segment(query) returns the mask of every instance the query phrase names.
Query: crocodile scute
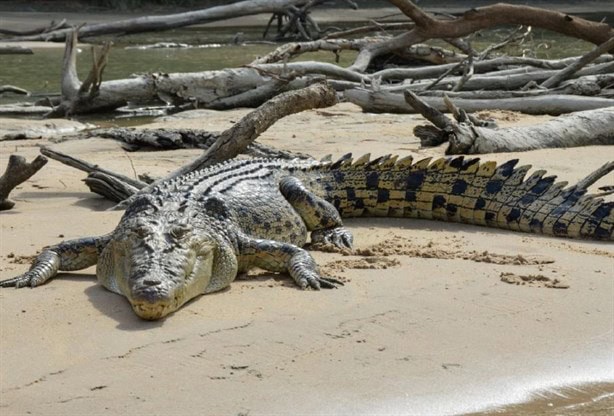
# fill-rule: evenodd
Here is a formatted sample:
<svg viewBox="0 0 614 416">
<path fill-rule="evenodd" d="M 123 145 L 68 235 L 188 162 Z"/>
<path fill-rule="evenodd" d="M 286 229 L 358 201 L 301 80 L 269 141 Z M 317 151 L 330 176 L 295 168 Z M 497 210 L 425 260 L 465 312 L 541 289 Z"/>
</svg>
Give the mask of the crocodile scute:
<svg viewBox="0 0 614 416">
<path fill-rule="evenodd" d="M 66 241 L 43 250 L 27 273 L 1 282 L 0 286 L 35 287 L 51 279 L 60 271 L 77 270 L 96 265 L 98 281 L 108 289 L 127 298 L 136 314 L 144 319 L 154 320 L 168 316 L 194 297 L 226 288 L 240 272 L 256 267 L 271 271 L 288 273 L 299 287 L 317 289 L 338 287 L 342 282 L 321 276 L 313 257 L 303 248 L 310 232 L 313 241 L 351 248 L 353 236 L 343 226 L 342 218 L 366 216 L 421 218 L 465 223 L 561 237 L 614 240 L 614 203 L 587 193 L 586 184 L 570 186 L 541 170 L 529 174 L 530 166 L 517 166 L 518 159 L 499 164 L 463 157 L 415 160 L 409 157 L 386 156 L 371 160 L 367 154 L 355 160 L 347 154 L 335 162 L 327 161 L 262 159 L 232 160 L 164 182 L 146 194 L 138 195 L 128 207 L 116 228 L 107 235 Z"/>
</svg>

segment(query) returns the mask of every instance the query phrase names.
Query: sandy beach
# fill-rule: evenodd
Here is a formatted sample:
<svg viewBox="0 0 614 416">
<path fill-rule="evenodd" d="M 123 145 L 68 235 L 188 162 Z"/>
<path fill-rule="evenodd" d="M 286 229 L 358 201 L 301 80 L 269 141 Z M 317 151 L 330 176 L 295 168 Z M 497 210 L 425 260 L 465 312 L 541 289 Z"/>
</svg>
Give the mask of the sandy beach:
<svg viewBox="0 0 614 416">
<path fill-rule="evenodd" d="M 61 275 L 37 289 L 0 289 L 0 415 L 29 415 L 354 415 L 613 415 L 614 404 L 614 244 L 562 239 L 459 224 L 407 219 L 362 218 L 345 221 L 355 240 L 355 254 L 312 252 L 325 274 L 346 281 L 338 290 L 300 291 L 287 276 L 254 271 L 222 292 L 197 298 L 163 321 L 148 322 L 138 319 L 125 299 L 106 290 L 96 282 L 95 268 Z M 114 229 L 123 212 L 106 210 L 115 204 L 91 193 L 82 181 L 86 174 L 52 160 L 42 170 L 11 193 L 16 208 L 0 212 L 0 280 L 26 272 L 33 257 L 43 247 L 69 239 L 106 233 Z M 421 149 L 411 130 L 425 121 L 418 115 L 365 114 L 352 104 L 342 103 L 330 108 L 303 112 L 281 120 L 259 138 L 260 143 L 316 156 L 411 154 L 417 159 L 444 156 L 444 147 Z M 118 142 L 97 138 L 52 143 L 45 138 L 0 142 L 0 168 L 6 166 L 10 153 L 34 159 L 41 144 L 132 177 L 145 173 L 160 177 L 200 155 L 199 150 L 125 152 Z M 481 159 L 501 162 L 516 158 L 572 184 L 614 158 L 613 147 L 591 147 L 486 155 Z M 19 1 L 0 4 L 0 27 L 24 30 L 67 18 L 69 23 L 104 22 L 132 16 L 123 12 L 90 13 L 82 8 L 55 10 L 23 10 Z M 159 119 L 145 127 L 178 127 L 224 131 L 250 110 L 219 111 L 197 110 Z M 313 12 L 317 21 L 362 21 L 400 14 L 393 7 L 352 11 L 326 10 Z M 44 132 L 50 121 L 0 119 L 0 136 L 21 131 Z M 549 118 L 494 111 L 489 114 L 502 126 L 538 123 Z M 614 11 L 612 2 L 600 1 L 550 7 L 571 12 Z M 212 24 L 232 26 L 267 24 L 269 16 L 250 16 Z M 62 43 L 21 43 L 34 48 L 65 47 Z M 612 173 L 590 188 L 614 184 Z M 72 123 L 55 119 L 56 126 L 71 130 Z"/>
<path fill-rule="evenodd" d="M 614 285 L 614 249 L 613 244 L 552 238 L 458 224 L 400 219 L 358 219 L 345 222 L 354 235 L 359 255 L 312 252 L 325 273 L 347 280 L 344 288 L 319 292 L 298 290 L 286 276 L 260 272 L 233 283 L 229 290 L 197 299 L 163 321 L 145 322 L 135 316 L 126 300 L 96 284 L 94 268 L 62 275 L 38 289 L 0 290 L 0 412 L 5 415 L 38 414 L 195 414 L 255 415 L 274 414 L 460 414 L 540 397 L 524 414 L 542 414 L 569 406 L 556 391 L 580 392 L 572 406 L 600 403 L 594 414 L 610 414 L 614 391 Z M 113 204 L 87 191 L 82 173 L 52 160 L 46 167 L 12 193 L 17 207 L 0 215 L 0 279 L 8 278 L 25 271 L 32 256 L 44 246 L 68 239 L 112 231 L 122 212 L 105 210 Z M 318 156 L 346 154 L 411 154 L 418 158 L 443 155 L 444 148 L 421 149 L 411 130 L 422 118 L 416 115 L 364 114 L 348 103 L 321 110 L 309 111 L 284 118 L 262 136 L 261 143 Z M 195 157 L 197 150 L 126 153 L 112 140 L 88 139 L 53 144 L 54 148 L 130 176 L 146 172 L 159 176 Z M 588 147 L 513 154 L 484 155 L 483 159 L 502 161 L 514 158 L 573 183 L 614 157 L 611 147 Z M 223 130 L 249 110 L 187 112 L 149 126 L 176 126 Z M 41 140 L 0 141 L 0 165 L 4 166 L 11 152 L 34 158 Z M 528 117 L 511 113 L 491 112 L 502 125 L 538 122 L 546 117 Z M 612 184 L 611 174 L 594 187 Z M 521 285 L 522 276 L 540 276 Z"/>
</svg>

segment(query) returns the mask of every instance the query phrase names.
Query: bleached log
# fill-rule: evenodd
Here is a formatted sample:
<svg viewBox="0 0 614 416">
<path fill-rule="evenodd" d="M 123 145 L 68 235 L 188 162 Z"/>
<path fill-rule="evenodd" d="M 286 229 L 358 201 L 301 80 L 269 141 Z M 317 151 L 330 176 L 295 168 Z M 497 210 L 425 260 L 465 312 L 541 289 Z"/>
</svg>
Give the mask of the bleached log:
<svg viewBox="0 0 614 416">
<path fill-rule="evenodd" d="M 87 24 L 78 29 L 80 38 L 122 33 L 126 34 L 165 30 L 192 25 L 206 23 L 243 16 L 281 11 L 290 6 L 305 3 L 305 0 L 249 0 L 194 11 L 165 15 L 146 16 L 107 23 Z M 26 41 L 64 41 L 73 29 L 60 29 L 32 35 L 15 37 L 9 40 Z"/>
<path fill-rule="evenodd" d="M 578 111 L 588 110 L 614 106 L 614 99 L 594 97 L 551 94 L 542 96 L 515 98 L 491 99 L 455 99 L 453 103 L 469 112 L 497 109 L 521 112 L 527 114 L 543 114 L 558 115 Z M 394 93 L 386 91 L 369 91 L 362 89 L 351 89 L 344 92 L 344 97 L 353 103 L 360 106 L 365 112 L 384 113 L 416 113 L 416 110 L 406 103 L 401 93 Z M 438 110 L 444 112 L 446 107 L 442 97 L 424 97 L 423 100 Z"/>
<path fill-rule="evenodd" d="M 522 151 L 549 148 L 572 147 L 591 145 L 614 145 L 614 107 L 596 110 L 578 112 L 558 117 L 543 123 L 527 126 L 503 128 L 487 128 L 475 125 L 469 117 L 465 117 L 461 109 L 458 113 L 463 117 L 457 121 L 448 118 L 436 109 L 430 106 L 411 91 L 406 90 L 404 96 L 408 103 L 418 110 L 426 118 L 435 126 L 417 126 L 414 130 L 414 134 L 421 139 L 423 145 L 439 144 L 447 140 L 449 144 L 445 154 L 473 154 Z"/>
</svg>

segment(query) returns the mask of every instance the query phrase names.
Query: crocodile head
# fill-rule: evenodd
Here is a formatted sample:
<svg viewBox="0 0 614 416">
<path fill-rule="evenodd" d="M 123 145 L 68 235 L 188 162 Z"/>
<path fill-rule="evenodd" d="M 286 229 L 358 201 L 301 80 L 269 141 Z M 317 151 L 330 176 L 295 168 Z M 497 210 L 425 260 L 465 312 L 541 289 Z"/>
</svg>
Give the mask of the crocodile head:
<svg viewBox="0 0 614 416">
<path fill-rule="evenodd" d="M 162 213 L 158 212 L 152 215 L 138 215 L 124 219 L 117 228 L 111 241 L 102 252 L 97 269 L 97 275 L 100 282 L 108 289 L 126 297 L 137 315 L 143 319 L 152 320 L 160 319 L 173 312 L 191 299 L 204 293 L 211 281 L 218 244 L 201 231 L 195 233 L 193 227 L 171 212 Z"/>
</svg>

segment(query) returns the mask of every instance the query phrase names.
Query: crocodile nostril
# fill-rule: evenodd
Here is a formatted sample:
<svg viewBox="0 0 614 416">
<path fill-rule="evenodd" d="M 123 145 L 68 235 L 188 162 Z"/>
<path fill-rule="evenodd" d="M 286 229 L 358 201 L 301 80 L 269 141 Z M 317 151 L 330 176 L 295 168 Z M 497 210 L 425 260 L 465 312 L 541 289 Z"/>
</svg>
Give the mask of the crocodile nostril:
<svg viewBox="0 0 614 416">
<path fill-rule="evenodd" d="M 150 279 L 146 279 L 142 282 L 146 285 L 151 286 L 155 286 L 160 284 L 162 282 L 159 280 Z"/>
</svg>

